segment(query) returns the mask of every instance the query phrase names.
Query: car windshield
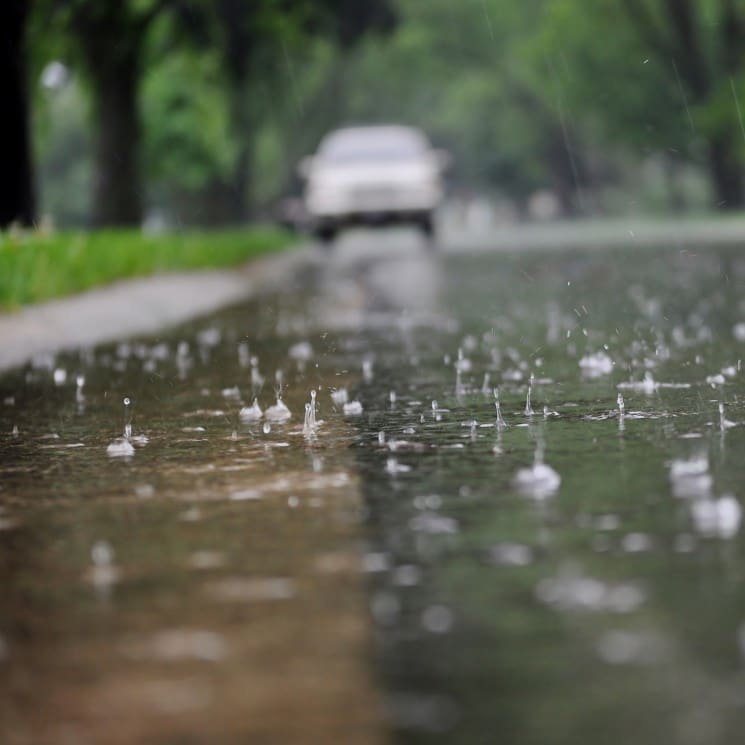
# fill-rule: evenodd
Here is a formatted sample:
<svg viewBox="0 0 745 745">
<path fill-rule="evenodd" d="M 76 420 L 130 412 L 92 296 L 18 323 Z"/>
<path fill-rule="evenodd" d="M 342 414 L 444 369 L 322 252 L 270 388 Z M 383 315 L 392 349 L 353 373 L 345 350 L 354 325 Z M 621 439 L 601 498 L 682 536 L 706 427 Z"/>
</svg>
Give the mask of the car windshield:
<svg viewBox="0 0 745 745">
<path fill-rule="evenodd" d="M 419 157 L 427 148 L 426 140 L 416 131 L 401 129 L 360 129 L 358 130 L 344 130 L 333 133 L 320 144 L 319 153 L 324 161 L 334 163 L 381 162 L 394 161 Z"/>
</svg>

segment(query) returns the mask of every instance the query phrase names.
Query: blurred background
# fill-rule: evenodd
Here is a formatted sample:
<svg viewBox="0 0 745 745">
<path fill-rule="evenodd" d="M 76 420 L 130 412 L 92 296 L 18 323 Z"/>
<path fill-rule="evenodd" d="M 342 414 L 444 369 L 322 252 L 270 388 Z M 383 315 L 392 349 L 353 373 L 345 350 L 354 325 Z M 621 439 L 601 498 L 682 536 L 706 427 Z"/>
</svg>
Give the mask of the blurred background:
<svg viewBox="0 0 745 745">
<path fill-rule="evenodd" d="M 131 225 L 161 226 L 238 224 L 257 219 L 282 218 L 287 198 L 300 193 L 297 164 L 329 129 L 347 123 L 395 122 L 423 127 L 435 145 L 453 154 L 448 179 L 449 204 L 500 221 L 737 210 L 744 206 L 745 6 L 738 0 L 480 0 L 294 0 L 32 0 L 4 0 L 0 22 L 6 36 L 5 105 L 12 136 L 6 139 L 2 224 L 48 219 L 58 226 Z"/>
</svg>

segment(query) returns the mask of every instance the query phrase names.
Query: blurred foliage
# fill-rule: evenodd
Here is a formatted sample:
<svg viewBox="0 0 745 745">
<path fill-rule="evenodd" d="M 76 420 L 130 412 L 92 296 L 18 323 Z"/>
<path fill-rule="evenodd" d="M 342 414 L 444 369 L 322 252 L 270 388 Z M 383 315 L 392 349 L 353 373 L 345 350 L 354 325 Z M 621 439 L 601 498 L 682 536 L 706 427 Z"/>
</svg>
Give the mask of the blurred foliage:
<svg viewBox="0 0 745 745">
<path fill-rule="evenodd" d="M 742 205 L 745 138 L 739 107 L 745 103 L 745 8 L 731 0 L 593 0 L 526 0 L 522 4 L 501 0 L 401 0 L 361 4 L 346 0 L 311 2 L 219 0 L 215 2 L 128 1 L 131 18 L 158 13 L 143 39 L 143 74 L 138 98 L 143 132 L 142 149 L 148 208 L 164 210 L 176 221 L 242 220 L 250 210 L 261 213 L 283 194 L 300 191 L 294 167 L 329 128 L 351 122 L 399 121 L 424 127 L 436 143 L 454 152 L 453 186 L 461 192 L 486 191 L 511 199 L 522 211 L 537 190 L 552 190 L 565 214 L 639 209 L 640 201 L 653 210 L 695 208 L 712 201 L 732 206 Z M 80 191 L 90 180 L 91 156 L 80 151 L 92 136 L 82 132 L 82 117 L 59 111 L 63 92 L 36 89 L 44 207 L 62 222 L 80 221 Z M 76 101 L 91 100 L 87 75 L 63 30 L 39 27 L 38 16 L 33 27 L 36 71 L 58 56 L 71 67 Z M 38 0 L 65 8 L 92 7 L 88 0 Z M 235 202 L 224 214 L 212 207 Z"/>
<path fill-rule="evenodd" d="M 16 234 L 0 232 L 0 308 L 7 309 L 84 290 L 119 279 L 153 274 L 158 272 L 239 265 L 250 258 L 289 246 L 291 235 L 275 229 L 259 227 L 237 231 L 224 231 L 152 234 L 143 234 L 138 230 L 104 230 L 92 232 L 64 232 L 47 235 L 30 232 Z"/>
<path fill-rule="evenodd" d="M 237 147 L 231 135 L 229 108 L 216 55 L 210 52 L 197 55 L 179 50 L 166 57 L 161 64 L 148 68 L 145 75 L 142 94 L 146 174 L 152 182 L 165 184 L 178 189 L 197 190 L 213 179 L 225 177 L 229 174 L 236 156 Z"/>
</svg>

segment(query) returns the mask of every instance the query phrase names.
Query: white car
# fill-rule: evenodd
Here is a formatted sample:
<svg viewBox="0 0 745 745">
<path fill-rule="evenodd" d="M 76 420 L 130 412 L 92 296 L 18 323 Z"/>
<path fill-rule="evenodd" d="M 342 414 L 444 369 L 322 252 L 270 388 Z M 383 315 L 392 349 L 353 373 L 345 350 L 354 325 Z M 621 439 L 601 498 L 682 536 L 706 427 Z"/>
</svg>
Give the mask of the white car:
<svg viewBox="0 0 745 745">
<path fill-rule="evenodd" d="M 443 196 L 442 173 L 448 163 L 449 155 L 443 151 L 433 149 L 425 135 L 417 129 L 398 125 L 352 127 L 334 130 L 323 138 L 316 154 L 303 159 L 299 166 L 300 173 L 306 180 L 304 199 L 305 208 L 313 230 L 322 241 L 330 242 L 340 228 L 350 225 L 382 225 L 394 223 L 411 223 L 420 227 L 429 238 L 434 233 L 433 215 Z"/>
</svg>

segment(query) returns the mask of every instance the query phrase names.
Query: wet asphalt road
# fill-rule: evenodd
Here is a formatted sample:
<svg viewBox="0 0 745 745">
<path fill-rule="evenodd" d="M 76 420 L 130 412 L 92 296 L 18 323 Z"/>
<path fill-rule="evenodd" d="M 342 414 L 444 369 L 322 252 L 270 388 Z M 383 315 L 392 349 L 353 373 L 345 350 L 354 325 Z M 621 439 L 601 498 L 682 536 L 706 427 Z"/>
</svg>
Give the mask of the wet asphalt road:
<svg viewBox="0 0 745 745">
<path fill-rule="evenodd" d="M 0 668 L 2 742 L 419 742 L 610 743 L 729 743 L 743 725 L 743 548 L 740 534 L 743 428 L 744 259 L 735 248 L 627 246 L 604 249 L 590 241 L 577 250 L 462 250 L 454 241 L 440 251 L 406 230 L 344 236 L 328 255 L 316 249 L 285 286 L 164 333 L 39 358 L 0 377 Z M 122 434 L 125 396 L 133 400 L 133 456 L 112 458 L 106 449 Z M 268 421 L 265 414 L 276 398 L 279 370 L 290 421 Z M 302 427 L 310 390 L 317 390 L 319 426 Z M 256 421 L 241 416 L 255 399 L 265 415 Z M 497 426 L 493 387 L 499 387 L 504 426 Z"/>
</svg>

